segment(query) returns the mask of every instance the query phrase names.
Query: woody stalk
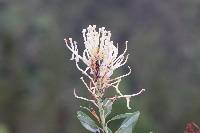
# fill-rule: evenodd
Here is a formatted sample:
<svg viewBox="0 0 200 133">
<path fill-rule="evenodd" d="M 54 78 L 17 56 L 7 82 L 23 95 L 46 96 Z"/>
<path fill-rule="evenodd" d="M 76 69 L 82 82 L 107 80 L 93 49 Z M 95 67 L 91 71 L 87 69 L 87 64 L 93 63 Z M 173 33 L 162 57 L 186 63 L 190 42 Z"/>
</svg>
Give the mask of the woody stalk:
<svg viewBox="0 0 200 133">
<path fill-rule="evenodd" d="M 122 54 L 119 54 L 118 48 L 118 44 L 114 45 L 113 41 L 111 41 L 111 32 L 106 30 L 105 31 L 105 27 L 100 28 L 96 31 L 96 25 L 89 25 L 88 29 L 83 29 L 82 31 L 84 42 L 85 48 L 81 56 L 79 52 L 77 42 L 72 40 L 72 38 L 65 38 L 64 40 L 68 49 L 72 52 L 71 60 L 75 60 L 75 63 L 78 70 L 81 71 L 85 78 L 83 77 L 80 78 L 90 94 L 92 95 L 93 99 L 89 99 L 84 97 L 78 96 L 74 88 L 74 96 L 79 99 L 93 103 L 98 110 L 97 112 L 86 107 L 81 107 L 87 110 L 95 118 L 92 119 L 86 114 L 81 111 L 78 112 L 78 117 L 82 125 L 87 129 L 92 132 L 97 132 L 110 133 L 112 132 L 108 127 L 108 123 L 113 119 L 106 121 L 106 117 L 111 113 L 112 105 L 115 101 L 122 98 L 126 98 L 127 108 L 131 110 L 130 103 L 130 99 L 140 94 L 146 90 L 142 88 L 138 93 L 129 95 L 122 94 L 119 88 L 119 84 L 123 78 L 131 74 L 131 68 L 128 66 L 129 71 L 125 74 L 114 78 L 111 77 L 114 71 L 118 68 L 125 65 L 128 59 L 129 54 L 126 54 L 127 50 L 127 40 L 125 43 L 125 49 Z M 106 97 L 106 89 L 113 89 L 117 93 L 111 97 Z M 84 63 L 86 67 L 82 68 L 79 64 L 80 60 Z M 128 116 L 122 117 L 128 119 Z M 88 120 L 84 119 L 86 116 L 90 122 Z M 120 128 L 116 132 L 120 132 Z"/>
</svg>

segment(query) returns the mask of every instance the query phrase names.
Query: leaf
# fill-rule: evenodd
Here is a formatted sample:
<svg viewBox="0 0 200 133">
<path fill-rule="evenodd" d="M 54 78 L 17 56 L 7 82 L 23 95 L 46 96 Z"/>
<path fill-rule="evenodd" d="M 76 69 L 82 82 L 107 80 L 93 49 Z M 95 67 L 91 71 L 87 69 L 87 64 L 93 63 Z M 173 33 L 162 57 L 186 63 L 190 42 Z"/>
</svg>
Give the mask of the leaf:
<svg viewBox="0 0 200 133">
<path fill-rule="evenodd" d="M 107 129 L 108 133 L 112 133 L 112 130 L 107 127 Z"/>
<path fill-rule="evenodd" d="M 103 101 L 104 111 L 105 118 L 110 114 L 112 110 L 112 106 L 113 102 L 111 100 L 107 99 L 106 99 Z"/>
<path fill-rule="evenodd" d="M 123 114 L 117 115 L 110 119 L 107 123 L 109 123 L 109 122 L 114 120 L 121 119 L 129 117 L 133 115 L 133 113 L 127 113 Z"/>
<path fill-rule="evenodd" d="M 132 113 L 132 115 L 127 117 L 123 122 L 120 127 L 115 133 L 132 133 L 132 130 L 136 124 L 137 121 L 139 117 L 140 113 L 139 111 Z"/>
<path fill-rule="evenodd" d="M 100 132 L 99 128 L 95 123 L 95 121 L 91 119 L 88 115 L 81 111 L 78 111 L 77 113 L 77 117 L 83 126 L 88 130 L 95 133 L 98 132 Z"/>
<path fill-rule="evenodd" d="M 132 133 L 132 127 L 126 127 L 128 128 L 124 128 L 123 130 L 119 129 L 121 130 L 118 129 L 115 133 Z"/>
</svg>

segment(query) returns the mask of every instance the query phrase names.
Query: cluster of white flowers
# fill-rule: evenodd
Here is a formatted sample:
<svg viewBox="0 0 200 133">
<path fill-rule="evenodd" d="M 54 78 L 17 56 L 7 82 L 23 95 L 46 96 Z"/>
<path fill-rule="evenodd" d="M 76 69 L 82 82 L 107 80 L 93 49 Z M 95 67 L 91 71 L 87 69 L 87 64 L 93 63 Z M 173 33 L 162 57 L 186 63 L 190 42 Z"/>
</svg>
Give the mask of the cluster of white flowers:
<svg viewBox="0 0 200 133">
<path fill-rule="evenodd" d="M 81 79 L 89 91 L 96 99 L 98 98 L 102 98 L 104 94 L 106 89 L 110 87 L 114 87 L 118 95 L 111 98 L 109 99 L 115 99 L 124 97 L 127 101 L 127 106 L 130 110 L 129 102 L 131 97 L 138 95 L 144 91 L 144 89 L 142 89 L 139 93 L 131 95 L 123 95 L 120 91 L 118 87 L 119 84 L 122 78 L 129 75 L 131 72 L 131 70 L 129 66 L 129 71 L 127 74 L 111 79 L 111 75 L 113 74 L 113 71 L 122 66 L 126 63 L 128 58 L 128 53 L 126 56 L 127 46 L 127 40 L 125 44 L 125 49 L 123 53 L 119 55 L 118 50 L 118 43 L 116 47 L 110 39 L 111 37 L 111 32 L 105 30 L 105 27 L 99 28 L 98 32 L 97 30 L 96 32 L 96 25 L 91 26 L 90 24 L 86 31 L 84 28 L 82 32 L 84 40 L 85 48 L 81 57 L 80 53 L 79 55 L 77 43 L 70 38 L 67 40 L 66 38 L 64 39 L 67 47 L 72 53 L 72 57 L 71 60 L 75 60 L 76 64 L 76 67 L 86 76 L 90 79 L 90 83 L 88 85 L 83 78 L 82 76 Z M 91 101 L 96 105 L 96 104 L 95 100 L 90 100 L 76 95 L 75 90 L 74 93 L 75 97 L 79 98 L 84 100 Z M 83 70 L 78 64 L 81 59 L 83 62 L 87 67 Z M 69 44 L 68 42 L 69 39 Z"/>
</svg>

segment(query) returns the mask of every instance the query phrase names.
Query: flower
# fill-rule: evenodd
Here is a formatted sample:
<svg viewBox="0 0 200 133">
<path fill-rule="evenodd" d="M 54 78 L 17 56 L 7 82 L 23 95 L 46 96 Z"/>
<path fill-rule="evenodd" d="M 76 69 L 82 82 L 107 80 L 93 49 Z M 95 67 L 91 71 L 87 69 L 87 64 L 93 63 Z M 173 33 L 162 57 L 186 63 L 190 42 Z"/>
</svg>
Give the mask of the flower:
<svg viewBox="0 0 200 133">
<path fill-rule="evenodd" d="M 129 75 L 131 72 L 130 66 L 129 68 L 129 72 L 126 74 L 112 79 L 111 77 L 113 73 L 113 71 L 122 66 L 125 65 L 128 59 L 128 54 L 126 54 L 128 41 L 125 42 L 125 49 L 123 53 L 119 55 L 118 48 L 118 44 L 114 45 L 113 41 L 111 41 L 111 32 L 106 30 L 105 31 L 105 27 L 99 28 L 98 32 L 97 30 L 96 32 L 96 25 L 91 26 L 90 24 L 87 29 L 83 29 L 82 33 L 83 35 L 85 48 L 81 57 L 78 50 L 77 42 L 72 40 L 72 38 L 66 39 L 67 38 L 64 39 L 67 47 L 72 53 L 72 55 L 71 60 L 75 60 L 76 64 L 76 67 L 86 76 L 90 79 L 90 81 L 89 86 L 85 81 L 82 76 L 81 79 L 89 91 L 96 99 L 100 98 L 100 99 L 104 96 L 105 92 L 106 89 L 110 87 L 114 87 L 119 96 L 116 96 L 110 99 L 125 97 L 127 101 L 127 105 L 130 109 L 129 105 L 130 99 L 133 95 L 123 95 L 118 88 L 118 86 L 122 78 Z M 82 69 L 78 64 L 80 60 L 86 65 L 86 69 Z M 144 89 L 142 89 L 140 93 L 144 91 Z M 74 91 L 75 96 L 78 97 L 75 93 Z M 69 39 L 69 44 L 68 42 Z"/>
<path fill-rule="evenodd" d="M 200 127 L 196 124 L 193 122 L 189 123 L 188 123 L 186 127 L 185 133 L 200 133 Z"/>
</svg>

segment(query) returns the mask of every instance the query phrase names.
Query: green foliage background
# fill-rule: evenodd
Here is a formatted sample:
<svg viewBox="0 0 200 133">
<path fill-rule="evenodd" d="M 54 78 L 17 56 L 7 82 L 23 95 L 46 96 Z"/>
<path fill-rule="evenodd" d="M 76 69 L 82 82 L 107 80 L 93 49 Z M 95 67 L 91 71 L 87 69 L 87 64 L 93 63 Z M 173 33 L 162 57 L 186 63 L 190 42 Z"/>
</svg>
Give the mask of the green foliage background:
<svg viewBox="0 0 200 133">
<path fill-rule="evenodd" d="M 1 0 L 0 3 L 0 133 L 85 133 L 87 132 L 80 124 L 76 116 L 76 112 L 79 108 L 80 102 L 73 97 L 73 88 L 77 88 L 78 94 L 88 96 L 86 89 L 79 79 L 81 73 L 77 71 L 73 62 L 69 61 L 71 54 L 66 48 L 63 39 L 66 37 L 71 37 L 79 42 L 79 46 L 83 48 L 83 39 L 81 33 L 82 29 L 87 27 L 90 24 L 95 24 L 99 27 L 103 26 L 112 31 L 112 38 L 115 42 L 119 42 L 119 49 L 123 50 L 125 41 L 128 40 L 128 53 L 130 53 L 128 63 L 133 69 L 133 74 L 124 80 L 120 87 L 126 93 L 133 93 L 145 87 L 148 90 L 142 95 L 132 100 L 132 112 L 138 110 L 142 113 L 136 126 L 135 133 L 143 133 L 151 131 L 155 133 L 182 133 L 187 122 L 193 121 L 200 125 L 200 59 L 200 0 L 89 0 Z M 114 105 L 113 110 L 114 114 L 127 112 L 124 100 Z M 124 73 L 128 70 L 125 67 L 117 71 L 115 75 Z M 119 126 L 119 121 L 112 124 L 113 129 Z"/>
</svg>

